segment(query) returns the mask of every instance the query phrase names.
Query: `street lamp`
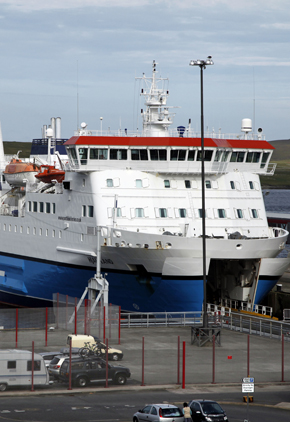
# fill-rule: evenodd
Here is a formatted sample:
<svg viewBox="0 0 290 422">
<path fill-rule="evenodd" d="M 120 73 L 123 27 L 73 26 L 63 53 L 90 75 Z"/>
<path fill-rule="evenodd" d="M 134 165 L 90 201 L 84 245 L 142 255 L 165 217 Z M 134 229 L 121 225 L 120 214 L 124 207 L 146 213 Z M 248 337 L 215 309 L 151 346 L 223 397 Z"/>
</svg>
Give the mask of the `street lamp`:
<svg viewBox="0 0 290 422">
<path fill-rule="evenodd" d="M 203 264 L 203 290 L 204 294 L 203 303 L 203 328 L 208 328 L 207 311 L 206 307 L 207 305 L 206 277 L 206 242 L 205 217 L 205 185 L 204 162 L 204 127 L 203 104 L 203 69 L 205 69 L 207 65 L 213 65 L 214 63 L 212 59 L 212 56 L 208 56 L 206 60 L 191 60 L 189 64 L 191 66 L 200 66 L 200 77 L 201 99 L 201 149 L 202 187 L 202 242 Z"/>
</svg>

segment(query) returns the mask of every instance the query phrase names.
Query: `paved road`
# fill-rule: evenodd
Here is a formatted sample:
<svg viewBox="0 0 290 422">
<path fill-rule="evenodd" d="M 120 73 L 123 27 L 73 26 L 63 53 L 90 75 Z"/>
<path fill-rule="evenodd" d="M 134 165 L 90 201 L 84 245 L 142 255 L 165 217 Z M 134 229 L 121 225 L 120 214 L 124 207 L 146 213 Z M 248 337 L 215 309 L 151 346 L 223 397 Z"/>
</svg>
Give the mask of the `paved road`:
<svg viewBox="0 0 290 422">
<path fill-rule="evenodd" d="M 254 394 L 254 403 L 247 406 L 242 400 L 242 392 L 232 392 L 230 387 L 220 387 L 194 387 L 183 390 L 179 389 L 170 390 L 162 389 L 158 390 L 150 389 L 143 390 L 139 388 L 134 391 L 126 391 L 121 388 L 116 391 L 83 392 L 82 394 L 71 393 L 66 395 L 58 394 L 53 396 L 29 394 L 21 397 L 7 397 L 0 402 L 0 421 L 10 421 L 53 422 L 77 422 L 86 420 L 90 422 L 131 422 L 133 413 L 148 403 L 169 402 L 182 407 L 182 402 L 197 398 L 213 399 L 219 402 L 227 413 L 230 422 L 241 422 L 248 418 L 252 422 L 271 422 L 275 421 L 286 422 L 290 421 L 290 410 L 284 409 L 282 403 L 289 395 L 288 385 L 273 389 L 266 388 L 266 391 L 260 391 Z"/>
</svg>

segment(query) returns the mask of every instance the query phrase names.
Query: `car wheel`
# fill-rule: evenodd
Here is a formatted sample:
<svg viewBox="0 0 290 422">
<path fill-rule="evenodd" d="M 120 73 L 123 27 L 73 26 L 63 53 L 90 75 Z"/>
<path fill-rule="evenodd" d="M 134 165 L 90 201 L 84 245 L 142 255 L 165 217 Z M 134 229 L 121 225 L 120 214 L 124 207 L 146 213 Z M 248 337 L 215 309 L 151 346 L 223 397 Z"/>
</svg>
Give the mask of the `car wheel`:
<svg viewBox="0 0 290 422">
<path fill-rule="evenodd" d="M 87 386 L 88 382 L 88 379 L 85 377 L 79 377 L 77 380 L 77 385 L 82 388 Z"/>
<path fill-rule="evenodd" d="M 119 359 L 119 358 L 118 354 L 114 353 L 112 356 L 112 360 L 114 361 L 118 361 Z"/>
<path fill-rule="evenodd" d="M 138 421 L 137 417 L 134 417 L 133 420 L 133 422 L 138 422 Z"/>
<path fill-rule="evenodd" d="M 7 384 L 3 383 L 1 383 L 0 386 L 0 391 L 5 391 L 7 388 Z"/>
<path fill-rule="evenodd" d="M 116 375 L 115 379 L 115 383 L 119 385 L 122 385 L 126 384 L 127 380 L 127 379 L 126 375 L 121 373 L 121 374 Z"/>
</svg>

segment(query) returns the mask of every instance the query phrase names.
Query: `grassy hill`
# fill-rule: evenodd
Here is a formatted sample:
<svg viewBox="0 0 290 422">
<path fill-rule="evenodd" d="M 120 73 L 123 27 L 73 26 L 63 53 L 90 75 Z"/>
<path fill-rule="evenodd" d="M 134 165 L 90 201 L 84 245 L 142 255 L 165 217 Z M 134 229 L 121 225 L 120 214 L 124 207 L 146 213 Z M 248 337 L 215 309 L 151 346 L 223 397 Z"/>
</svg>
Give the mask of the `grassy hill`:
<svg viewBox="0 0 290 422">
<path fill-rule="evenodd" d="M 277 167 L 274 176 L 261 177 L 262 188 L 279 188 L 290 189 L 290 139 L 286 140 L 282 140 L 272 141 L 270 143 L 275 149 L 271 158 L 271 162 L 277 163 Z M 20 159 L 21 158 L 29 157 L 31 148 L 31 142 L 4 142 L 4 150 L 5 154 L 13 155 L 14 154 L 21 150 L 22 151 L 19 155 Z"/>
</svg>

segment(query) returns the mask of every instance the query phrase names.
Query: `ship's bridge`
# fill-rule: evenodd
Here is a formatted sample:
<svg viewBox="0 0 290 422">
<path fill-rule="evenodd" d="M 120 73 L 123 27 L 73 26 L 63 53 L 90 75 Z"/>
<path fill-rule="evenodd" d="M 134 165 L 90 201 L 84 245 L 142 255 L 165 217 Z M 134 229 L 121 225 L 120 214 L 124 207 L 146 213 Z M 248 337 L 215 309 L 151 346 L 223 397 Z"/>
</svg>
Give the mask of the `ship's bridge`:
<svg viewBox="0 0 290 422">
<path fill-rule="evenodd" d="M 202 152 L 201 147 L 201 138 L 185 137 L 163 137 L 97 136 L 86 134 L 84 135 L 74 136 L 65 142 L 66 149 L 69 159 L 68 168 L 75 171 L 99 171 L 107 169 L 132 169 L 149 172 L 170 173 L 201 173 Z M 204 138 L 204 155 L 205 173 L 210 174 L 228 173 L 233 171 L 248 172 L 264 175 L 274 175 L 276 164 L 269 163 L 274 149 L 269 143 L 263 140 Z"/>
</svg>

